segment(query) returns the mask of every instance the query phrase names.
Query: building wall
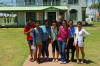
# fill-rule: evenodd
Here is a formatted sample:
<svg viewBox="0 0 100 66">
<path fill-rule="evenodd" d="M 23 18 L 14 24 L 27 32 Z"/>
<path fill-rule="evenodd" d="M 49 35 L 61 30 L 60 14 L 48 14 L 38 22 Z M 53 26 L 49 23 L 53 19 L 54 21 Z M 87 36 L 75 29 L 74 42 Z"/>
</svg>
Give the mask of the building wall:
<svg viewBox="0 0 100 66">
<path fill-rule="evenodd" d="M 22 26 L 26 25 L 26 12 L 18 12 L 18 16 L 17 14 L 18 18 L 18 26 Z"/>
<path fill-rule="evenodd" d="M 25 4 L 24 0 L 16 0 L 16 5 L 19 6 L 24 6 Z"/>
<path fill-rule="evenodd" d="M 82 21 L 82 7 L 86 7 L 87 5 L 86 0 L 79 0 L 79 3 L 77 4 L 68 4 L 68 0 L 67 2 L 68 12 L 69 19 L 70 17 L 70 10 L 74 9 L 77 10 L 77 18 L 78 20 L 76 21 Z"/>
</svg>

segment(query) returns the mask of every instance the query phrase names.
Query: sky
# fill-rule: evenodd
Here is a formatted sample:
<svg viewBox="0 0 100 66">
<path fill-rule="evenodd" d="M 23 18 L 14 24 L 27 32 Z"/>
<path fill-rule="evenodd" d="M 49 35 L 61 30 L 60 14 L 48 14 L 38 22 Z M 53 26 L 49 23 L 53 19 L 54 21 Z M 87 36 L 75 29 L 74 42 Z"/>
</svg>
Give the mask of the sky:
<svg viewBox="0 0 100 66">
<path fill-rule="evenodd" d="M 94 11 L 88 8 L 86 10 L 86 13 L 92 13 L 90 12 Z M 11 2 L 12 0 L 4 0 L 0 0 L 0 2 Z M 88 4 L 87 5 L 88 7 L 92 4 L 91 0 L 88 0 Z M 16 0 L 13 0 L 14 3 L 15 1 L 16 3 Z"/>
</svg>

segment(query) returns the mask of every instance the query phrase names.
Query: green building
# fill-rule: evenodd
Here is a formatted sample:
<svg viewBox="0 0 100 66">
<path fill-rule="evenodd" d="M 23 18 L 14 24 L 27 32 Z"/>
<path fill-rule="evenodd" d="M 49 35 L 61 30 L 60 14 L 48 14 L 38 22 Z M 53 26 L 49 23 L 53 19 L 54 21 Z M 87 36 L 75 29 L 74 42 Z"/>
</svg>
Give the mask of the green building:
<svg viewBox="0 0 100 66">
<path fill-rule="evenodd" d="M 33 20 L 40 20 L 42 24 L 44 21 L 44 20 L 48 19 L 49 21 L 54 20 L 58 20 L 58 17 L 56 16 L 62 15 L 63 19 L 67 20 L 71 19 L 70 18 L 74 20 L 74 22 L 81 21 L 85 21 L 85 15 L 87 4 L 87 0 L 16 0 L 16 2 L 12 2 L 14 1 L 12 0 L 13 1 L 8 3 L 4 6 L 1 6 L 0 8 L 0 12 L 6 14 L 11 14 L 9 15 L 11 20 L 8 20 L 13 22 L 14 18 L 13 16 L 11 17 L 10 15 L 16 14 L 18 23 L 18 25 L 25 25 L 27 22 L 29 18 L 33 18 Z M 2 17 L 5 18 L 6 20 L 6 17 Z"/>
</svg>

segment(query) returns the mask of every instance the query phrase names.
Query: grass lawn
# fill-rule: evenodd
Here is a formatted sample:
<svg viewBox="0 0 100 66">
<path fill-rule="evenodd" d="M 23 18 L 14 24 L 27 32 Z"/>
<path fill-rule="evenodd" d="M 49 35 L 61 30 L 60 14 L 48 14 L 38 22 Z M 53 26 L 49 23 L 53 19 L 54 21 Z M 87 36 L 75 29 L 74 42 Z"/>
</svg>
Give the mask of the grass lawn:
<svg viewBox="0 0 100 66">
<path fill-rule="evenodd" d="M 23 29 L 17 29 L 13 28 L 15 29 L 0 29 L 0 66 L 22 66 L 22 65 L 26 59 L 28 55 L 28 47 L 26 39 L 26 37 L 23 33 Z"/>
<path fill-rule="evenodd" d="M 100 66 L 100 21 L 99 23 L 95 22 L 96 23 L 90 23 L 94 25 L 90 27 L 83 27 L 91 34 L 87 39 L 86 37 L 85 44 L 85 59 L 87 60 L 86 63 L 82 64 L 78 64 L 74 63 L 74 66 Z M 81 55 L 80 53 L 80 57 L 81 59 Z"/>
<path fill-rule="evenodd" d="M 28 56 L 29 52 L 28 45 L 26 39 L 26 37 L 23 33 L 23 29 L 19 29 L 13 28 L 15 29 L 0 29 L 0 66 L 22 66 L 24 62 Z M 95 22 L 94 24 L 92 23 L 90 23 L 94 25 L 90 27 L 83 27 L 91 34 L 87 39 L 86 37 L 85 44 L 85 51 L 87 63 L 83 64 L 79 65 L 81 64 L 72 63 L 75 65 L 73 66 L 100 66 L 100 61 L 99 63 L 100 59 L 100 23 Z"/>
</svg>

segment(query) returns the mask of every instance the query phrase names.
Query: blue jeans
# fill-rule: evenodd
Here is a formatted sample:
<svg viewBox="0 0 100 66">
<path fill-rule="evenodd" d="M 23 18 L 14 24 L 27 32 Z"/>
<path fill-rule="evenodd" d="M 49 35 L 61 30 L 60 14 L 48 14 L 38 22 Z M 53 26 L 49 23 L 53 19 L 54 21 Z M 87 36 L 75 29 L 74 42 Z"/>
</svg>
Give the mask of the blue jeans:
<svg viewBox="0 0 100 66">
<path fill-rule="evenodd" d="M 62 62 L 66 61 L 65 57 L 66 59 L 65 54 L 66 42 L 58 40 L 59 53 L 60 53 L 61 59 Z"/>
<path fill-rule="evenodd" d="M 49 56 L 48 45 L 46 41 L 43 41 L 42 50 L 42 55 L 44 58 L 46 54 L 47 58 Z"/>
</svg>

